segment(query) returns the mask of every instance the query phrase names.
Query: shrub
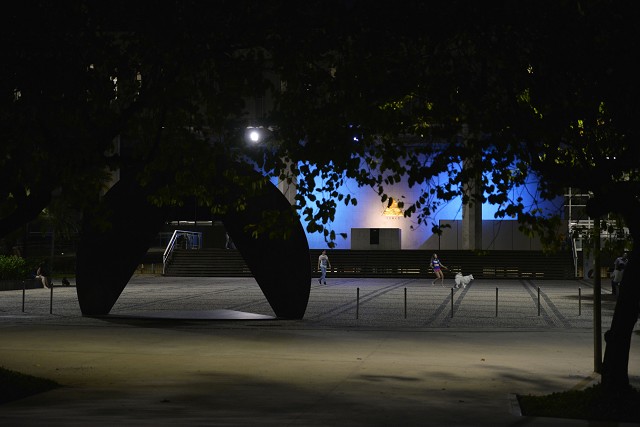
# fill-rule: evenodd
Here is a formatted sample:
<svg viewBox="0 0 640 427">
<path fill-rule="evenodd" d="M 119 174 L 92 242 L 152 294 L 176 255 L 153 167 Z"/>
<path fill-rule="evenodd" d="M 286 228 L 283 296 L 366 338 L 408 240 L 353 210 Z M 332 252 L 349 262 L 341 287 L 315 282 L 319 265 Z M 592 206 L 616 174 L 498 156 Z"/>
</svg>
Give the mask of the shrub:
<svg viewBox="0 0 640 427">
<path fill-rule="evenodd" d="M 607 392 L 601 384 L 596 384 L 583 390 L 574 390 L 554 393 L 543 396 L 517 395 L 522 414 L 526 416 L 582 419 L 602 421 L 611 421 L 635 423 L 640 423 L 640 391 L 632 387 L 627 390 L 618 392 Z"/>
<path fill-rule="evenodd" d="M 18 280 L 25 279 L 29 277 L 29 270 L 26 262 L 23 258 L 16 256 L 6 256 L 0 255 L 0 280 Z"/>
<path fill-rule="evenodd" d="M 24 398 L 36 394 L 48 391 L 60 387 L 60 385 L 54 381 L 20 373 L 0 367 L 0 404 Z"/>
</svg>

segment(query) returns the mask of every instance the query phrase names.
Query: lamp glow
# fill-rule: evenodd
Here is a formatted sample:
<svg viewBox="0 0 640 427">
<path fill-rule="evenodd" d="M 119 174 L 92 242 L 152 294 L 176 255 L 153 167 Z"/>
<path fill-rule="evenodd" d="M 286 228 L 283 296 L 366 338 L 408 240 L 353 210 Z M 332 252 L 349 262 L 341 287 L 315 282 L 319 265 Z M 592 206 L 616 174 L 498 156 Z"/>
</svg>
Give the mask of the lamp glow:
<svg viewBox="0 0 640 427">
<path fill-rule="evenodd" d="M 260 134 L 258 131 L 254 130 L 253 130 L 249 133 L 249 137 L 250 141 L 255 143 L 259 141 L 260 139 Z"/>
</svg>

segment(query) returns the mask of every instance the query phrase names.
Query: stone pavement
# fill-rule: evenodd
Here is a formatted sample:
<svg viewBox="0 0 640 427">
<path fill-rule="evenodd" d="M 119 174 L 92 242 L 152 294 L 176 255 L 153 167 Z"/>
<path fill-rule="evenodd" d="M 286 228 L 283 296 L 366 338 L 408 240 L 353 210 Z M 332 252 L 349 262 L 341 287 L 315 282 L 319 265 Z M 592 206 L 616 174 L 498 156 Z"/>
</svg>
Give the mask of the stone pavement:
<svg viewBox="0 0 640 427">
<path fill-rule="evenodd" d="M 277 320 L 256 283 L 250 278 L 185 278 L 134 275 L 108 317 L 82 317 L 73 286 L 31 290 L 23 291 L 0 291 L 0 366 L 60 382 L 61 388 L 0 406 L 0 425 L 9 426 L 48 425 L 52 426 L 85 425 L 318 426 L 585 426 L 612 425 L 579 420 L 521 417 L 514 394 L 542 394 L 586 387 L 600 380 L 594 372 L 593 290 L 589 281 L 477 280 L 464 290 L 430 285 L 431 280 L 399 279 L 333 279 L 325 286 L 314 282 L 304 320 Z M 629 369 L 633 385 L 640 388 L 640 328 L 634 332 Z M 615 301 L 606 286 L 602 293 L 602 331 L 607 331 Z"/>
</svg>

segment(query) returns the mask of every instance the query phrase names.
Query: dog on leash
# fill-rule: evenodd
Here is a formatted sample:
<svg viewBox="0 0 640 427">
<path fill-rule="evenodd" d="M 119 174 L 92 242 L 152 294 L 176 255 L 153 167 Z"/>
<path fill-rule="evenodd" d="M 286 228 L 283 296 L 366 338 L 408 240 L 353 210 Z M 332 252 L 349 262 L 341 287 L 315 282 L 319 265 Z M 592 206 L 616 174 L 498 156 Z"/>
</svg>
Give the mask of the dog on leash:
<svg viewBox="0 0 640 427">
<path fill-rule="evenodd" d="M 472 274 L 468 275 L 463 275 L 462 273 L 458 272 L 455 276 L 455 288 L 459 288 L 461 286 L 464 288 L 466 288 L 474 278 Z"/>
</svg>

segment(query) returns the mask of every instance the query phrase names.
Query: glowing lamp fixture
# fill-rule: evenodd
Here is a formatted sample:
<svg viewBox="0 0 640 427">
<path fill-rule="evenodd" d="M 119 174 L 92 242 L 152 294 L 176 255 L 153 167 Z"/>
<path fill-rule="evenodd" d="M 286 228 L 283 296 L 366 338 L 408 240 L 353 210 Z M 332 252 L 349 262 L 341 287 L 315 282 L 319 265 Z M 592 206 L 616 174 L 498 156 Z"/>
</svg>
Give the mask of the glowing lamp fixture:
<svg viewBox="0 0 640 427">
<path fill-rule="evenodd" d="M 250 131 L 249 132 L 249 140 L 252 142 L 257 143 L 260 139 L 260 135 L 258 131 L 256 130 L 252 130 Z"/>
<path fill-rule="evenodd" d="M 270 138 L 272 134 L 272 128 L 270 127 L 266 128 L 261 126 L 257 127 L 250 126 L 245 129 L 245 138 L 246 142 L 256 145 L 264 142 Z"/>
</svg>

